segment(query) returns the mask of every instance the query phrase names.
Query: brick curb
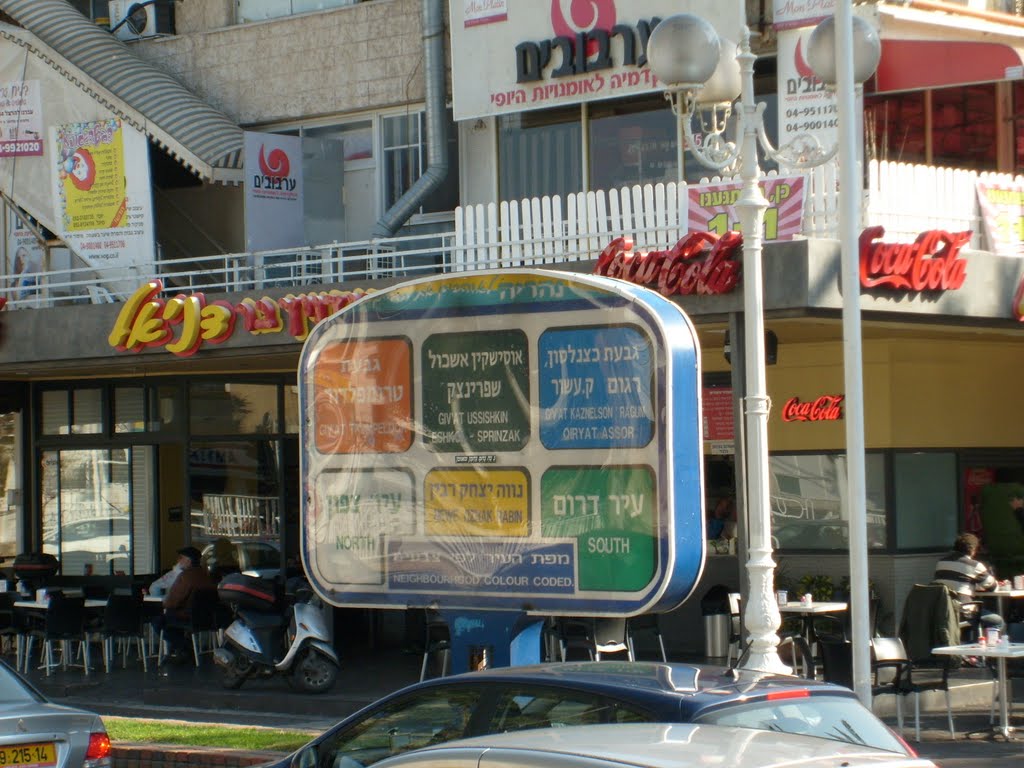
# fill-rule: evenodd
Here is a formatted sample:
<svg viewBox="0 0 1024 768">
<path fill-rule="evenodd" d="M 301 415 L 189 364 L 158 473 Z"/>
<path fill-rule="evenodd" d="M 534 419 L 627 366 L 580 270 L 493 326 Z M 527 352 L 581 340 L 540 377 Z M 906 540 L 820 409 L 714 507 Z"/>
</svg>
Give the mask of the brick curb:
<svg viewBox="0 0 1024 768">
<path fill-rule="evenodd" d="M 288 753 L 282 752 L 228 749 L 209 747 L 183 747 L 178 745 L 136 744 L 117 743 L 112 746 L 112 768 L 244 768 L 272 761 L 283 757 Z"/>
</svg>

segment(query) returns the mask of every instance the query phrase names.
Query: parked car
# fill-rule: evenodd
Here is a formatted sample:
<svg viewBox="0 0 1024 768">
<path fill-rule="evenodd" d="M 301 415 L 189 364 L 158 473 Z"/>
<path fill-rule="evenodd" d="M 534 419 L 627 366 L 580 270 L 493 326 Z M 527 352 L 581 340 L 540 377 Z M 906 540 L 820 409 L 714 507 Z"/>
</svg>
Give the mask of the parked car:
<svg viewBox="0 0 1024 768">
<path fill-rule="evenodd" d="M 24 765 L 47 766 L 57 765 L 63 768 L 109 768 L 111 764 L 111 744 L 101 718 L 94 713 L 53 703 L 17 673 L 4 660 L 0 661 L 0 766 Z"/>
<path fill-rule="evenodd" d="M 405 753 L 378 763 L 378 768 L 555 768 L 703 768 L 710 765 L 740 768 L 937 768 L 932 761 L 856 745 L 785 733 L 711 725 L 683 724 L 620 724 L 517 731 L 460 740 Z M 314 768 L 316 755 L 299 752 L 296 768 Z"/>
<path fill-rule="evenodd" d="M 295 754 L 316 756 L 312 763 L 303 758 L 297 765 L 364 767 L 402 752 L 457 739 L 514 730 L 596 724 L 648 722 L 684 722 L 741 727 L 814 736 L 834 742 L 846 742 L 902 755 L 913 755 L 909 746 L 864 706 L 848 688 L 791 676 L 677 663 L 599 661 L 558 663 L 482 670 L 418 683 L 388 696 L 345 719 Z M 291 756 L 273 765 L 279 768 L 296 765 Z"/>
</svg>

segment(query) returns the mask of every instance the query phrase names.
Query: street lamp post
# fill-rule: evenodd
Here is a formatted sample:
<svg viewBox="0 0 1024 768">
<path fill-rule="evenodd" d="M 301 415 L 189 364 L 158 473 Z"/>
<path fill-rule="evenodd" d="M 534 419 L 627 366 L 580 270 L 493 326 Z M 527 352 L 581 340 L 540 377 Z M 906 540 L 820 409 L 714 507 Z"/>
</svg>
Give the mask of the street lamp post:
<svg viewBox="0 0 1024 768">
<path fill-rule="evenodd" d="M 755 102 L 753 78 L 754 55 L 750 49 L 748 28 L 743 25 L 735 61 L 739 69 L 740 92 L 737 104 L 739 144 L 726 140 L 725 127 L 733 106 L 730 102 L 701 104 L 701 93 L 722 59 L 721 43 L 714 27 L 699 16 L 683 13 L 663 19 L 653 31 L 647 46 L 650 70 L 665 85 L 665 95 L 682 121 L 689 151 L 706 167 L 725 172 L 737 169 L 743 186 L 736 204 L 743 234 L 745 373 L 744 409 L 747 447 L 746 456 L 748 543 L 746 567 L 749 587 L 744 610 L 744 622 L 751 643 L 746 667 L 767 672 L 789 672 L 777 654 L 780 614 L 774 596 L 774 562 L 772 554 L 767 431 L 770 400 L 767 394 L 764 342 L 762 255 L 764 215 L 769 205 L 759 185 L 761 174 L 757 154 L 759 142 L 767 156 L 799 169 L 825 163 L 835 155 L 835 148 L 824 150 L 812 135 L 799 135 L 786 147 L 777 150 L 768 143 L 763 120 L 764 104 Z M 703 142 L 695 142 L 691 120 L 702 111 Z"/>
</svg>

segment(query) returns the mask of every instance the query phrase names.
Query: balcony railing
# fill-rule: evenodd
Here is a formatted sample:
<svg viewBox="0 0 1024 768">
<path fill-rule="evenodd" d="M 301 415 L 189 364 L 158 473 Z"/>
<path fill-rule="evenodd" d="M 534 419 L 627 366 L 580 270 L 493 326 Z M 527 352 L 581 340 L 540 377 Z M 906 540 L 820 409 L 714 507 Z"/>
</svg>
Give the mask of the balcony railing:
<svg viewBox="0 0 1024 768">
<path fill-rule="evenodd" d="M 453 230 L 445 232 L 287 250 L 226 254 L 180 260 L 166 260 L 107 269 L 88 267 L 25 274 L 8 278 L 0 291 L 10 309 L 37 308 L 64 304 L 120 302 L 150 279 L 161 278 L 167 298 L 180 293 L 257 292 L 275 288 L 297 288 L 306 293 L 319 286 L 388 278 L 410 278 L 438 273 L 547 265 L 594 259 L 615 236 L 632 237 L 636 249 L 668 248 L 686 234 L 687 185 L 670 183 L 521 200 L 457 208 Z M 864 224 L 885 226 L 888 242 L 912 241 L 922 230 L 974 231 L 971 248 L 984 248 L 975 185 L 980 178 L 989 183 L 1024 183 L 1024 178 L 962 170 L 871 161 L 864 199 Z M 838 223 L 838 191 L 834 167 L 812 171 L 807 180 L 802 225 L 803 237 L 836 238 Z"/>
</svg>

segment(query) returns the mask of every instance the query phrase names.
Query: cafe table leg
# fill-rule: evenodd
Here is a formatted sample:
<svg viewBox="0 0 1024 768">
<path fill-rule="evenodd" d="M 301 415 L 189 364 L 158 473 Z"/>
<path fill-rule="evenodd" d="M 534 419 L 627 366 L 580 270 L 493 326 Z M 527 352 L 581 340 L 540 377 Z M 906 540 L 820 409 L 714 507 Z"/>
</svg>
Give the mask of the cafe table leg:
<svg viewBox="0 0 1024 768">
<path fill-rule="evenodd" d="M 1005 657 L 999 657 L 997 666 L 1000 703 L 1001 731 L 1004 737 L 1009 739 L 1011 729 L 1009 723 L 1009 710 L 1008 693 L 1007 666 Z"/>
</svg>

